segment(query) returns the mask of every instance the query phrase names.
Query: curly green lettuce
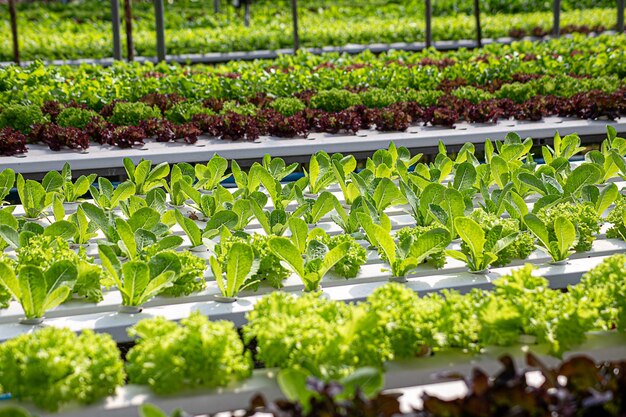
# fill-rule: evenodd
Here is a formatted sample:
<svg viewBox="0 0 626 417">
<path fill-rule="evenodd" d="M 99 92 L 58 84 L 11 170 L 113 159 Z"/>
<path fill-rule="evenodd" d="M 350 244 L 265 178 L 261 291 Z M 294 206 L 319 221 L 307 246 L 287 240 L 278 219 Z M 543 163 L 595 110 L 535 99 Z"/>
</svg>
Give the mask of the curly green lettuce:
<svg viewBox="0 0 626 417">
<path fill-rule="evenodd" d="M 137 343 L 127 354 L 127 372 L 131 383 L 149 386 L 154 392 L 161 395 L 175 393 L 185 389 L 222 387 L 250 376 L 252 372 L 252 361 L 250 353 L 244 351 L 244 346 L 233 323 L 226 321 L 211 321 L 197 311 L 178 324 L 159 317 L 142 320 L 129 330 L 129 335 L 138 338 Z"/>
<path fill-rule="evenodd" d="M 120 352 L 109 334 L 97 334 L 87 329 L 79 335 L 68 329 L 47 327 L 28 334 L 21 335 L 0 345 L 0 373 L 1 389 L 19 399 L 31 401 L 40 408 L 51 411 L 56 411 L 64 404 L 76 402 L 83 404 L 90 404 L 104 397 L 114 394 L 116 388 L 124 383 L 124 367 Z"/>
</svg>

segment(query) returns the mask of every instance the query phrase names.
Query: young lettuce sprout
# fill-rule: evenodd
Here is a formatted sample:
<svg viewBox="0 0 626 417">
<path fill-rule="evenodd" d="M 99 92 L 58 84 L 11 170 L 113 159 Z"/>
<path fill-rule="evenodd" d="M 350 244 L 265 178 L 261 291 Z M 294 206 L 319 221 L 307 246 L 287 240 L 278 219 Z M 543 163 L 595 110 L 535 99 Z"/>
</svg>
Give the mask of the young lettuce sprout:
<svg viewBox="0 0 626 417">
<path fill-rule="evenodd" d="M 170 168 L 168 163 L 164 162 L 152 168 L 152 161 L 142 159 L 136 167 L 130 158 L 124 158 L 123 163 L 129 179 L 135 186 L 135 193 L 138 195 L 145 195 L 149 191 L 155 188 L 161 188 L 166 187 L 167 184 L 165 178 L 170 174 Z"/>
<path fill-rule="evenodd" d="M 17 186 L 18 194 L 27 218 L 34 219 L 40 217 L 47 208 L 52 204 L 54 193 L 53 191 L 46 191 L 43 185 L 36 181 L 32 180 L 25 180 L 21 174 L 18 174 L 17 181 Z"/>
</svg>

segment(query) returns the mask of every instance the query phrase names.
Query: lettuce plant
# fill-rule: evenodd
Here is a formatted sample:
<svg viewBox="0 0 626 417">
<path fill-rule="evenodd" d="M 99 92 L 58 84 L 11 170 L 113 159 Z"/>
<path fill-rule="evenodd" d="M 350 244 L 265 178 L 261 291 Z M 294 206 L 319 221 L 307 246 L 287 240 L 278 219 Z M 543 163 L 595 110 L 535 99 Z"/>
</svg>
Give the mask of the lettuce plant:
<svg viewBox="0 0 626 417">
<path fill-rule="evenodd" d="M 306 247 L 306 253 L 304 258 L 301 249 L 288 238 L 274 236 L 270 239 L 268 243 L 270 250 L 288 266 L 302 281 L 306 291 L 316 291 L 319 289 L 321 280 L 331 268 L 337 264 L 341 259 L 348 255 L 351 243 L 345 242 L 331 249 L 326 245 L 317 240 L 311 240 Z"/>
<path fill-rule="evenodd" d="M 119 239 L 116 243 L 122 254 L 131 260 L 135 260 L 140 259 L 146 250 L 156 253 L 170 249 L 175 249 L 183 243 L 183 239 L 180 236 L 172 235 L 161 237 L 169 228 L 160 221 L 160 217 L 157 212 L 150 208 L 143 208 L 127 221 L 121 218 L 115 218 L 115 225 Z"/>
<path fill-rule="evenodd" d="M 155 188 L 163 188 L 167 186 L 165 179 L 170 174 L 170 168 L 168 163 L 164 162 L 153 167 L 151 161 L 142 159 L 136 167 L 130 158 L 124 158 L 123 163 L 130 182 L 134 184 L 135 188 L 135 193 L 138 195 L 145 195 L 151 190 Z"/>
<path fill-rule="evenodd" d="M 206 165 L 200 164 L 195 164 L 195 176 L 198 180 L 194 186 L 197 190 L 203 190 L 212 191 L 223 181 L 229 178 L 232 174 L 226 174 L 228 167 L 228 161 L 224 158 L 216 154 L 214 154 Z"/>
<path fill-rule="evenodd" d="M 297 210 L 294 212 L 294 216 L 299 217 L 301 216 L 308 224 L 316 224 L 327 214 L 332 211 L 335 206 L 335 200 L 338 200 L 334 195 L 327 191 L 322 192 L 319 196 L 314 199 L 304 197 L 298 187 L 295 195 L 299 206 Z"/>
<path fill-rule="evenodd" d="M 31 319 L 43 318 L 46 312 L 63 303 L 69 296 L 76 282 L 78 274 L 76 266 L 71 261 L 59 261 L 44 270 L 34 265 L 22 265 L 19 269 L 17 276 L 11 266 L 4 262 L 0 263 L 0 284 L 4 286 L 14 299 L 18 301 L 22 307 L 26 318 Z"/>
<path fill-rule="evenodd" d="M 96 174 L 91 174 L 87 176 L 80 176 L 74 183 L 72 180 L 72 174 L 70 165 L 66 162 L 61 173 L 62 180 L 62 184 L 59 191 L 63 197 L 63 201 L 69 203 L 76 202 L 89 191 L 91 186 L 95 180 L 97 176 Z"/>
<path fill-rule="evenodd" d="M 270 107 L 278 112 L 284 116 L 288 117 L 293 115 L 305 109 L 306 107 L 302 101 L 297 98 L 293 97 L 279 97 L 270 103 Z"/>
<path fill-rule="evenodd" d="M 206 282 L 204 274 L 207 268 L 207 264 L 206 260 L 197 256 L 186 250 L 181 251 L 167 250 L 164 251 L 157 247 L 159 245 L 153 245 L 145 250 L 141 260 L 149 262 L 151 258 L 159 253 L 173 254 L 179 259 L 181 267 L 180 271 L 173 282 L 173 285 L 162 290 L 160 295 L 177 297 L 184 296 L 200 291 L 206 287 Z"/>
<path fill-rule="evenodd" d="M 249 177 L 257 177 L 267 192 L 272 203 L 275 209 L 280 209 L 284 210 L 294 198 L 296 193 L 296 188 L 302 188 L 307 179 L 303 178 L 295 182 L 292 182 L 283 186 L 279 180 L 275 179 L 273 175 L 262 165 L 254 165 L 250 170 Z"/>
<path fill-rule="evenodd" d="M 105 279 L 106 275 L 100 266 L 93 264 L 93 260 L 86 255 L 84 247 L 75 252 L 69 247 L 68 238 L 61 237 L 43 234 L 32 236 L 24 236 L 28 231 L 23 231 L 19 240 L 25 240 L 24 244 L 16 250 L 18 270 L 22 267 L 28 265 L 37 267 L 44 271 L 49 270 L 56 262 L 67 261 L 76 266 L 77 272 L 76 282 L 72 286 L 72 293 L 79 297 L 91 302 L 97 302 L 102 300 L 101 282 Z"/>
<path fill-rule="evenodd" d="M 76 211 L 68 217 L 68 221 L 76 227 L 76 232 L 72 238 L 73 242 L 79 245 L 84 245 L 97 236 L 98 225 L 94 222 L 90 222 L 83 207 L 79 206 Z"/>
<path fill-rule="evenodd" d="M 62 127 L 71 127 L 80 129 L 84 129 L 95 119 L 99 122 L 103 120 L 102 116 L 94 111 L 75 107 L 67 107 L 60 112 L 56 118 L 55 123 Z"/>
<path fill-rule="evenodd" d="M 46 123 L 48 120 L 43 114 L 39 106 L 34 105 L 10 104 L 2 109 L 0 113 L 0 130 L 7 127 L 12 128 L 26 134 L 30 133 L 34 125 Z"/>
<path fill-rule="evenodd" d="M 325 152 L 321 151 L 312 155 L 309 162 L 308 170 L 304 170 L 305 177 L 308 179 L 308 189 L 311 194 L 317 194 L 319 193 L 335 182 L 335 176 L 332 167 L 332 158 Z M 348 161 L 353 161 L 353 157 Z M 354 165 L 356 165 L 356 161 L 354 161 Z"/>
<path fill-rule="evenodd" d="M 243 327 L 244 341 L 248 343 L 255 339 L 257 346 L 256 357 L 268 367 L 279 367 L 283 369 L 296 369 L 325 380 L 330 380 L 352 374 L 356 368 L 368 366 L 380 369 L 385 361 L 392 357 L 392 350 L 382 326 L 378 326 L 376 314 L 368 311 L 365 305 L 354 306 L 320 297 L 317 293 L 305 293 L 297 297 L 292 294 L 280 292 L 272 292 L 257 302 L 254 309 L 247 314 L 247 324 Z M 349 349 L 340 348 L 349 345 Z"/>
<path fill-rule="evenodd" d="M 524 222 L 527 227 L 537 238 L 543 250 L 547 252 L 551 257 L 553 262 L 560 262 L 566 260 L 574 251 L 572 250 L 576 242 L 577 237 L 576 233 L 576 229 L 573 223 L 565 217 L 561 216 L 555 218 L 554 221 L 550 220 L 550 225 L 547 224 L 534 214 L 530 213 L 524 216 Z M 554 233 L 550 233 L 550 229 L 554 230 Z"/>
<path fill-rule="evenodd" d="M 102 264 L 109 273 L 122 296 L 122 306 L 139 307 L 167 288 L 172 286 L 181 270 L 180 260 L 175 254 L 165 252 L 159 253 L 146 262 L 138 260 L 126 262 L 122 265 L 112 249 L 107 246 L 99 245 L 98 250 Z"/>
<path fill-rule="evenodd" d="M 219 288 L 224 297 L 235 297 L 242 291 L 258 283 L 258 281 L 252 281 L 249 279 L 256 274 L 259 268 L 260 264 L 259 260 L 255 258 L 254 252 L 252 247 L 245 243 L 236 242 L 229 246 L 228 251 L 225 255 L 225 263 L 224 267 L 217 258 L 212 256 L 209 260 L 210 266 Z"/>
<path fill-rule="evenodd" d="M 446 253 L 450 256 L 458 260 L 465 262 L 471 272 L 480 272 L 488 269 L 491 264 L 498 260 L 498 254 L 515 241 L 517 233 L 504 234 L 502 225 L 498 225 L 486 232 L 482 229 L 480 225 L 470 218 L 466 217 L 460 217 L 455 219 L 455 227 L 463 242 L 461 250 L 447 250 Z"/>
<path fill-rule="evenodd" d="M 250 353 L 244 351 L 244 346 L 232 322 L 224 321 L 211 321 L 196 311 L 178 324 L 160 317 L 143 320 L 128 330 L 130 337 L 137 337 L 137 344 L 127 353 L 127 371 L 130 382 L 134 384 L 147 385 L 156 393 L 162 395 L 197 388 L 207 389 L 227 386 L 231 383 L 242 380 L 251 376 L 253 366 Z"/>
<path fill-rule="evenodd" d="M 214 251 L 220 265 L 227 265 L 230 251 L 230 246 L 237 242 L 249 244 L 253 248 L 255 260 L 259 260 L 259 267 L 255 274 L 249 278 L 250 281 L 260 283 L 265 282 L 275 288 L 281 288 L 284 280 L 290 276 L 291 272 L 281 265 L 280 259 L 270 249 L 268 243 L 271 236 L 262 235 L 257 233 L 250 235 L 233 235 L 226 229 L 222 229 L 219 244 L 215 246 Z M 255 288 L 252 284 L 250 287 Z"/>
<path fill-rule="evenodd" d="M 204 107 L 201 103 L 181 102 L 173 105 L 170 109 L 166 110 L 164 114 L 165 118 L 171 122 L 179 124 L 191 122 L 194 115 L 203 114 L 211 115 L 215 114 L 210 108 Z"/>
<path fill-rule="evenodd" d="M 39 182 L 32 180 L 25 180 L 21 174 L 18 174 L 17 181 L 17 191 L 25 213 L 25 216 L 32 219 L 37 218 L 43 214 L 44 210 L 48 208 L 52 203 L 54 192 L 46 192 L 46 190 Z"/>
<path fill-rule="evenodd" d="M 69 403 L 92 404 L 100 399 L 115 394 L 116 388 L 124 384 L 124 365 L 115 341 L 107 334 L 96 334 L 90 330 L 85 330 L 78 334 L 68 329 L 46 327 L 31 333 L 21 335 L 0 345 L 0 377 L 4 391 L 23 401 L 31 401 L 39 408 L 50 411 L 56 411 L 64 405 Z"/>
<path fill-rule="evenodd" d="M 195 175 L 194 169 L 190 164 L 184 163 L 180 163 L 172 166 L 169 183 L 166 185 L 166 189 L 169 195 L 169 200 L 170 204 L 176 207 L 184 205 L 188 198 L 181 186 L 181 182 L 186 182 L 187 184 L 191 184 Z"/>
<path fill-rule="evenodd" d="M 109 211 L 114 209 L 123 201 L 127 200 L 136 193 L 136 186 L 130 181 L 121 182 L 115 189 L 109 180 L 103 177 L 99 177 L 97 183 L 99 187 L 91 186 L 90 191 L 96 205 L 105 211 Z"/>
<path fill-rule="evenodd" d="M 422 263 L 430 256 L 440 252 L 447 247 L 451 240 L 449 232 L 441 228 L 434 228 L 420 235 L 415 239 L 411 236 L 406 239 L 400 240 L 397 244 L 391 236 L 388 230 L 379 225 L 374 223 L 370 217 L 363 213 L 358 214 L 359 221 L 365 232 L 371 244 L 377 247 L 380 253 L 383 253 L 389 263 L 393 277 L 403 280 L 408 274 Z"/>
<path fill-rule="evenodd" d="M 161 113 L 159 108 L 150 106 L 142 102 L 126 103 L 128 102 L 119 102 L 115 104 L 108 122 L 118 126 L 137 126 L 142 121 L 153 119 L 161 119 Z"/>
</svg>

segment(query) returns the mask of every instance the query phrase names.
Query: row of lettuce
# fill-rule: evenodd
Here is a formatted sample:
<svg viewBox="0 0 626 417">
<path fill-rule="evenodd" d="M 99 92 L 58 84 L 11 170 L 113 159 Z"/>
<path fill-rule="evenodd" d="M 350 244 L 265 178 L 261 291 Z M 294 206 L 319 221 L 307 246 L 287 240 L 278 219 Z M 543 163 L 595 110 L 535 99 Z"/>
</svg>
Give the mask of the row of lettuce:
<svg viewBox="0 0 626 417">
<path fill-rule="evenodd" d="M 486 163 L 479 164 L 473 144 L 466 144 L 457 155 L 448 154 L 443 144 L 432 162 L 420 162 L 421 157 L 393 144 L 370 157 L 359 171 L 354 156 L 314 154 L 299 181 L 281 183 L 299 167 L 268 155 L 246 171 L 224 159 L 216 155 L 206 164 L 153 165 L 147 160 L 135 165 L 128 158 L 123 162 L 129 179 L 114 187 L 105 177 L 83 176 L 74 181 L 69 167 L 48 173 L 40 183 L 5 169 L 0 175 L 1 197 L 5 198 L 15 183 L 22 205 L 0 209 L 0 235 L 3 250 L 0 299 L 6 306 L 12 298 L 21 303 L 28 319 L 42 318 L 47 310 L 75 297 L 92 303 L 103 300 L 103 288 L 115 286 L 122 295 L 122 306 L 138 308 L 155 296 L 185 296 L 206 288 L 206 277 L 214 277 L 221 295 L 232 298 L 262 286 L 280 288 L 287 277 L 297 276 L 307 291 L 316 291 L 327 274 L 354 279 L 369 257 L 364 246 L 371 246 L 379 252 L 371 261 L 389 269 L 389 278 L 402 281 L 425 262 L 442 269 L 448 256 L 465 263 L 470 271 L 479 272 L 528 257 L 537 247 L 553 262 L 564 262 L 575 252 L 587 252 L 607 222 L 606 238 L 626 239 L 626 200 L 613 180 L 626 176 L 626 143 L 610 126 L 600 149 L 587 152 L 584 164 L 570 164 L 569 159 L 584 150 L 577 135 L 555 136 L 553 147 L 542 147 L 545 164 L 536 164 L 531 153 L 532 141 L 510 133 L 504 142 L 486 142 Z M 390 213 L 410 213 L 405 227 L 395 231 Z M 237 188 L 229 191 L 220 183 L 231 176 Z M 97 253 L 103 267 L 93 263 L 86 250 Z M 81 201 L 88 192 L 93 200 Z M 460 237 L 460 247 L 451 241 Z"/>
<path fill-rule="evenodd" d="M 615 119 L 626 113 L 626 97 L 623 35 L 581 41 L 563 40 L 537 45 L 498 46 L 479 52 L 397 54 L 375 57 L 367 54 L 354 58 L 338 57 L 320 59 L 304 54 L 267 63 L 233 64 L 217 69 L 120 65 L 109 69 L 93 67 L 67 68 L 48 68 L 38 64 L 27 68 L 11 67 L 0 71 L 0 123 L 0 155 L 14 155 L 26 152 L 28 143 L 42 143 L 53 149 L 87 149 L 93 142 L 126 148 L 143 144 L 148 137 L 163 142 L 178 140 L 194 144 L 202 134 L 229 140 L 254 140 L 263 135 L 283 137 L 306 137 L 312 132 L 354 134 L 360 130 L 374 128 L 381 131 L 403 131 L 413 124 L 452 126 L 459 122 L 492 123 L 500 119 L 509 119 L 538 121 L 547 116 L 575 117 L 585 119 Z"/>
<path fill-rule="evenodd" d="M 241 10 L 235 11 L 223 2 L 224 13 L 214 14 L 211 5 L 200 4 L 190 5 L 168 4 L 166 8 L 166 36 L 168 52 L 174 55 L 197 53 L 287 49 L 293 47 L 293 38 L 290 30 L 292 17 L 289 4 L 255 4 L 252 8 L 251 26 L 245 28 Z M 377 1 L 359 5 L 330 3 L 300 7 L 300 35 L 303 47 L 343 46 L 349 44 L 364 44 L 425 41 L 424 3 L 417 1 L 407 2 Z M 112 56 L 110 17 L 109 9 L 93 6 L 90 1 L 62 7 L 37 4 L 21 6 L 18 15 L 22 59 L 64 59 L 108 57 Z M 508 7 L 509 2 L 498 2 L 497 10 L 507 9 L 513 13 L 492 15 L 488 7 L 483 17 L 483 32 L 485 37 L 501 37 L 544 36 L 551 32 L 552 22 L 550 11 L 525 5 L 523 10 Z M 586 10 L 567 10 L 562 15 L 562 33 L 601 32 L 615 27 L 616 13 L 614 4 L 598 4 L 594 8 Z M 133 6 L 140 9 L 133 18 L 135 55 L 155 56 L 154 8 L 140 3 Z M 475 25 L 472 15 L 453 15 L 434 18 L 432 35 L 439 40 L 474 39 Z M 0 29 L 0 61 L 12 61 L 11 36 L 8 9 L 0 9 L 0 15 L 5 24 Z M 438 1 L 433 7 L 442 11 L 451 12 L 460 6 L 440 5 Z"/>
<path fill-rule="evenodd" d="M 478 353 L 488 346 L 516 346 L 521 340 L 549 347 L 551 354 L 558 356 L 579 346 L 590 331 L 626 331 L 626 256 L 615 254 L 584 275 L 579 283 L 569 287 L 567 292 L 550 289 L 548 280 L 533 275 L 533 267 L 528 265 L 496 280 L 492 291 L 476 289 L 464 295 L 454 291 L 444 291 L 421 297 L 399 283 L 389 283 L 375 290 L 364 302 L 347 304 L 322 297 L 315 293 L 305 293 L 300 296 L 278 292 L 263 297 L 247 315 L 241 338 L 233 324 L 227 321 L 211 321 L 197 312 L 177 323 L 161 318 L 144 319 L 128 330 L 137 341 L 123 361 L 115 343 L 109 335 L 83 331 L 78 335 L 70 330 L 50 327 L 17 337 L 0 345 L 0 391 L 11 395 L 18 401 L 31 402 L 43 409 L 55 411 L 67 403 L 89 404 L 115 393 L 125 382 L 148 386 L 158 395 L 173 394 L 190 389 L 223 387 L 251 376 L 254 358 L 265 366 L 280 368 L 285 378 L 305 380 L 309 375 L 327 382 L 344 378 L 364 367 L 383 368 L 388 361 L 421 357 L 452 349 L 459 352 Z"/>
</svg>

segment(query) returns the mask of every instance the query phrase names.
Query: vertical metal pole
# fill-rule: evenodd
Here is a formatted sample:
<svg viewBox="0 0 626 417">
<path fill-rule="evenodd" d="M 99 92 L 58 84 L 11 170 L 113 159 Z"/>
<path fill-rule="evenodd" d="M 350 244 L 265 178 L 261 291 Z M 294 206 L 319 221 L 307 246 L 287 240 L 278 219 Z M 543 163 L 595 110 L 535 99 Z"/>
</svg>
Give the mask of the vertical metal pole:
<svg viewBox="0 0 626 417">
<path fill-rule="evenodd" d="M 127 47 L 127 57 L 128 61 L 134 61 L 134 47 L 132 23 L 132 7 L 131 0 L 124 0 L 124 12 L 125 24 Z"/>
<path fill-rule="evenodd" d="M 298 19 L 297 0 L 291 0 L 292 13 L 293 27 L 294 52 L 294 53 L 299 49 L 300 45 L 299 32 L 298 23 Z"/>
<path fill-rule="evenodd" d="M 431 0 L 425 0 L 425 35 L 426 47 L 432 47 L 432 4 Z"/>
<path fill-rule="evenodd" d="M 482 47 L 482 30 L 480 16 L 480 1 L 478 0 L 474 0 L 474 10 L 476 26 L 476 35 L 477 47 Z"/>
<path fill-rule="evenodd" d="M 214 13 L 216 14 L 220 12 L 220 0 L 215 0 L 213 1 L 214 9 Z"/>
<path fill-rule="evenodd" d="M 122 58 L 121 48 L 120 27 L 120 15 L 119 0 L 111 0 L 111 20 L 112 24 L 113 44 L 113 56 L 115 60 L 121 60 Z"/>
<path fill-rule="evenodd" d="M 250 1 L 252 0 L 245 0 L 244 22 L 245 27 L 249 27 L 250 25 Z"/>
<path fill-rule="evenodd" d="M 9 5 L 10 21 L 12 35 L 13 57 L 14 62 L 18 64 L 20 63 L 20 59 L 19 44 L 18 36 L 17 15 L 15 1 L 17 0 L 9 0 L 8 5 Z"/>
<path fill-rule="evenodd" d="M 157 58 L 159 62 L 165 61 L 166 57 L 165 31 L 164 28 L 164 4 L 163 0 L 154 0 L 155 14 L 156 38 Z"/>
<path fill-rule="evenodd" d="M 623 33 L 625 29 L 624 22 L 625 8 L 626 0 L 617 0 L 617 30 L 619 33 Z"/>
<path fill-rule="evenodd" d="M 561 4 L 560 0 L 554 0 L 553 5 L 553 37 L 557 38 L 560 37 L 560 20 Z"/>
</svg>

